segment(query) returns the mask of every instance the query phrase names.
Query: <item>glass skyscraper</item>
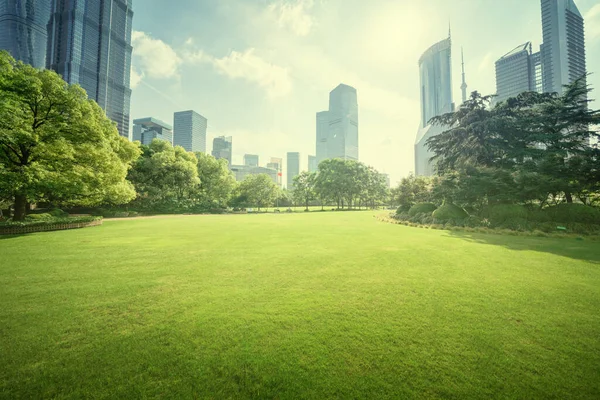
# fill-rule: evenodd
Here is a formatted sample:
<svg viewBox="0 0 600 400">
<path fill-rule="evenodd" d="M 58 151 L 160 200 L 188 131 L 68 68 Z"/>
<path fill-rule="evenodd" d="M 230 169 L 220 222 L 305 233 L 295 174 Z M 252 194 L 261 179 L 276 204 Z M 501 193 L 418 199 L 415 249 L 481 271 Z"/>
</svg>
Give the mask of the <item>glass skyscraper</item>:
<svg viewBox="0 0 600 400">
<path fill-rule="evenodd" d="M 543 80 L 543 91 L 562 93 L 564 86 L 586 75 L 586 62 L 584 28 L 584 21 L 582 16 L 573 0 L 541 0 L 543 39 L 541 50 L 541 56 Z"/>
<path fill-rule="evenodd" d="M 132 141 L 139 141 L 144 145 L 148 145 L 155 139 L 163 140 L 173 144 L 173 135 L 172 126 L 160 120 L 150 117 L 144 118 L 134 120 Z"/>
<path fill-rule="evenodd" d="M 47 34 L 47 25 L 50 18 L 52 0 L 0 0 L 0 50 L 7 50 L 15 59 L 31 65 L 39 69 L 45 68 L 46 64 Z"/>
<path fill-rule="evenodd" d="M 287 152 L 287 190 L 293 190 L 294 186 L 293 180 L 296 176 L 300 175 L 300 153 L 296 152 Z"/>
<path fill-rule="evenodd" d="M 515 97 L 521 93 L 529 91 L 541 91 L 541 77 L 542 79 L 540 53 L 532 54 L 532 46 L 530 41 L 526 43 L 518 46 L 502 57 L 495 63 L 496 73 L 496 95 L 495 102 L 499 103 L 506 100 L 511 97 Z"/>
<path fill-rule="evenodd" d="M 250 154 L 245 154 L 244 157 L 244 165 L 247 166 L 251 166 L 255 167 L 259 166 L 259 157 L 258 155 Z"/>
<path fill-rule="evenodd" d="M 230 167 L 232 166 L 232 137 L 230 136 L 228 137 L 223 136 L 213 139 L 213 145 L 212 156 L 218 159 L 226 159 Z"/>
<path fill-rule="evenodd" d="M 317 165 L 322 161 L 326 159 L 338 158 L 348 160 L 358 160 L 359 156 L 358 135 L 358 111 L 357 92 L 355 88 L 344 84 L 340 84 L 330 93 L 329 104 L 329 110 L 317 113 L 316 118 L 316 159 Z"/>
<path fill-rule="evenodd" d="M 207 120 L 206 118 L 194 111 L 190 110 L 188 111 L 176 112 L 174 115 L 174 144 L 183 147 L 186 151 L 195 152 L 206 152 L 206 142 Z"/>
<path fill-rule="evenodd" d="M 70 84 L 80 84 L 86 91 L 89 98 L 94 100 L 103 108 L 110 119 L 116 122 L 120 135 L 129 137 L 130 101 L 131 96 L 130 75 L 132 48 L 131 41 L 133 12 L 132 7 L 132 0 L 54 0 L 48 29 L 47 67 L 56 71 Z"/>
<path fill-rule="evenodd" d="M 421 101 L 421 121 L 415 144 L 415 174 L 419 176 L 429 176 L 433 174 L 434 170 L 430 160 L 433 155 L 429 150 L 426 143 L 429 138 L 441 133 L 444 128 L 437 126 L 433 126 L 429 124 L 431 118 L 454 111 L 452 88 L 451 45 L 451 36 L 431 46 L 421 57 L 419 62 Z"/>
</svg>

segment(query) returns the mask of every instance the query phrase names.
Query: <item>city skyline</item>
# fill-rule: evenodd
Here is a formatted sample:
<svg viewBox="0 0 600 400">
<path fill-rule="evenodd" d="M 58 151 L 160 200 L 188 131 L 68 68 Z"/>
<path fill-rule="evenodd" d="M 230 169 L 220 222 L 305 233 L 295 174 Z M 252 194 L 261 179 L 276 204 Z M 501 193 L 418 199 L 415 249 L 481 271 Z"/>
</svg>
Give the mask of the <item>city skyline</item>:
<svg viewBox="0 0 600 400">
<path fill-rule="evenodd" d="M 307 154 L 315 154 L 315 111 L 328 109 L 328 92 L 342 81 L 355 87 L 359 94 L 361 126 L 360 148 L 362 161 L 389 175 L 393 184 L 414 169 L 414 151 L 415 133 L 419 123 L 420 105 L 417 61 L 425 49 L 447 35 L 449 20 L 452 25 L 453 51 L 453 97 L 457 103 L 461 96 L 461 73 L 459 51 L 463 46 L 469 93 L 475 89 L 484 94 L 495 93 L 495 61 L 517 45 L 529 40 L 537 50 L 542 41 L 540 1 L 505 0 L 500 4 L 491 0 L 449 2 L 437 0 L 419 3 L 400 1 L 393 4 L 381 1 L 363 2 L 353 0 L 320 2 L 298 1 L 232 1 L 228 4 L 184 1 L 172 4 L 148 0 L 148 7 L 137 8 L 134 20 L 134 74 L 136 86 L 132 104 L 134 116 L 153 115 L 165 119 L 175 110 L 195 108 L 209 119 L 208 141 L 220 135 L 234 136 L 236 143 L 234 162 L 241 164 L 244 153 L 258 153 L 263 160 L 295 151 Z M 600 64 L 600 6 L 595 0 L 577 0 L 577 6 L 586 20 L 587 57 L 590 73 Z M 596 74 L 589 79 L 596 89 L 600 91 L 600 75 Z M 165 23 L 157 27 L 152 21 L 163 16 Z M 204 23 L 198 25 L 196 15 L 202 15 Z M 165 29 L 172 22 L 178 29 Z M 217 35 L 224 30 L 228 35 Z"/>
</svg>

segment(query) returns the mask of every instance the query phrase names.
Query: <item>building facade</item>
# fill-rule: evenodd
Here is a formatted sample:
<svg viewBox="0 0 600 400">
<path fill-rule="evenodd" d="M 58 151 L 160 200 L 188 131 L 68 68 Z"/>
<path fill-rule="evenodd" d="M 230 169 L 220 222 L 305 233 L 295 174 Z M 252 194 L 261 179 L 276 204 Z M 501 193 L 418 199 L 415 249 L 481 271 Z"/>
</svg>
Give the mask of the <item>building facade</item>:
<svg viewBox="0 0 600 400">
<path fill-rule="evenodd" d="M 278 187 L 282 187 L 282 182 L 283 160 L 280 158 L 274 158 L 272 157 L 267 165 L 267 168 L 276 170 L 277 172 L 277 178 L 276 183 L 280 186 Z"/>
<path fill-rule="evenodd" d="M 212 156 L 218 159 L 225 159 L 228 161 L 228 165 L 232 167 L 232 137 L 230 136 L 228 137 L 222 136 L 214 139 L 213 144 Z"/>
<path fill-rule="evenodd" d="M 526 43 L 518 46 L 502 57 L 495 63 L 496 75 L 496 93 L 495 104 L 504 101 L 511 97 L 515 97 L 524 92 L 531 91 L 539 91 L 542 85 L 541 62 L 540 53 L 532 54 L 532 45 L 530 41 Z"/>
<path fill-rule="evenodd" d="M 132 0 L 89 0 L 85 1 L 62 0 L 53 2 L 48 28 L 48 42 L 46 62 L 46 68 L 56 70 L 69 84 L 80 84 L 86 91 L 89 98 L 95 100 L 105 111 L 108 117 L 115 122 L 121 136 L 129 137 L 130 102 L 131 97 L 130 76 L 132 48 L 131 41 L 133 12 L 132 7 Z"/>
<path fill-rule="evenodd" d="M 585 76 L 586 72 L 586 60 L 584 26 L 584 20 L 576 5 L 574 0 L 541 0 L 543 43 L 541 47 L 541 57 L 543 80 L 543 92 L 556 92 L 560 94 L 563 92 L 563 86 Z"/>
<path fill-rule="evenodd" d="M 318 168 L 318 165 L 316 156 L 309 155 L 308 158 L 308 171 L 311 172 L 316 172 Z"/>
<path fill-rule="evenodd" d="M 133 133 L 132 140 L 141 142 L 144 145 L 148 145 L 155 139 L 163 140 L 173 144 L 173 135 L 172 126 L 160 120 L 150 117 L 144 118 L 134 120 Z"/>
<path fill-rule="evenodd" d="M 438 126 L 434 126 L 429 123 L 431 118 L 454 111 L 454 107 L 452 89 L 451 38 L 449 37 L 432 46 L 424 52 L 419 61 L 420 84 L 421 116 L 420 124 L 415 144 L 415 175 L 420 176 L 431 176 L 434 172 L 434 165 L 430 162 L 433 155 L 429 150 L 426 144 L 428 139 L 443 132 L 444 129 Z"/>
<path fill-rule="evenodd" d="M 329 122 L 329 113 L 330 112 L 326 111 L 316 113 L 316 157 L 318 163 L 328 158 L 328 148 Z"/>
<path fill-rule="evenodd" d="M 174 113 L 174 144 L 183 147 L 186 151 L 206 153 L 206 141 L 207 119 L 198 113 L 192 110 Z"/>
<path fill-rule="evenodd" d="M 258 155 L 250 154 L 245 154 L 244 157 L 244 164 L 245 166 L 258 167 L 259 165 L 259 157 Z"/>
<path fill-rule="evenodd" d="M 230 168 L 233 173 L 236 179 L 236 181 L 240 182 L 244 180 L 251 175 L 256 175 L 265 174 L 269 176 L 274 183 L 278 184 L 278 174 L 276 170 L 271 168 L 267 168 L 258 166 L 238 165 L 234 165 Z"/>
<path fill-rule="evenodd" d="M 294 185 L 293 180 L 296 176 L 300 175 L 300 153 L 296 152 L 287 152 L 287 190 L 293 190 Z"/>
<path fill-rule="evenodd" d="M 36 68 L 41 69 L 46 68 L 47 38 L 47 26 L 50 19 L 51 12 L 52 0 L 39 0 L 35 1 L 27 0 L 0 0 L 0 50 L 7 50 L 15 59 L 31 65 Z"/>
</svg>

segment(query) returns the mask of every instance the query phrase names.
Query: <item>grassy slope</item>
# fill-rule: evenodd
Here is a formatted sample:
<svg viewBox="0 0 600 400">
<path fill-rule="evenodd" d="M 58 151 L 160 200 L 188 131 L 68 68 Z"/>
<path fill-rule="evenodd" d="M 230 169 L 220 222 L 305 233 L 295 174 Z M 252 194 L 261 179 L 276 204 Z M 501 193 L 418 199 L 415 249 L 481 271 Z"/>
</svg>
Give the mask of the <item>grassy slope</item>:
<svg viewBox="0 0 600 400">
<path fill-rule="evenodd" d="M 600 394 L 600 250 L 597 243 L 568 240 L 459 234 L 410 228 L 377 222 L 369 212 L 279 215 L 205 216 L 106 222 L 102 227 L 0 239 L 0 397 L 106 397 L 313 398 L 403 398 L 410 397 L 437 398 L 593 398 Z"/>
</svg>

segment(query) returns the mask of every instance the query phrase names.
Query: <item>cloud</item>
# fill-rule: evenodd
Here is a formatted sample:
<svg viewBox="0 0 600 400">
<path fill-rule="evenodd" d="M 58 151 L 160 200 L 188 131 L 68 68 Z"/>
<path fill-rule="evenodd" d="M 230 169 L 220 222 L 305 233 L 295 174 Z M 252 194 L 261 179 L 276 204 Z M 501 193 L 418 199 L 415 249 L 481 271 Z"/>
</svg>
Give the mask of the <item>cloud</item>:
<svg viewBox="0 0 600 400">
<path fill-rule="evenodd" d="M 283 97 L 291 92 L 293 84 L 288 69 L 269 62 L 257 55 L 254 48 L 250 48 L 243 52 L 231 51 L 229 55 L 221 58 L 215 57 L 200 50 L 191 52 L 189 51 L 184 52 L 184 59 L 186 63 L 196 64 L 203 63 L 212 65 L 217 72 L 231 79 L 241 79 L 255 84 L 265 90 L 270 98 Z"/>
<path fill-rule="evenodd" d="M 311 13 L 310 13 L 314 5 L 314 0 L 278 0 L 268 6 L 267 13 L 276 21 L 280 28 L 288 29 L 298 36 L 306 36 L 310 33 L 314 23 L 314 19 Z"/>
<path fill-rule="evenodd" d="M 587 39 L 591 41 L 595 40 L 600 38 L 600 4 L 596 4 L 586 13 L 584 18 L 586 23 L 586 31 Z"/>
<path fill-rule="evenodd" d="M 130 86 L 132 89 L 137 87 L 144 77 L 143 71 L 142 73 L 138 73 L 132 64 L 130 75 Z"/>
<path fill-rule="evenodd" d="M 182 62 L 176 51 L 172 47 L 161 40 L 152 38 L 148 33 L 137 31 L 132 32 L 133 61 L 139 76 L 160 79 L 179 78 L 179 68 Z"/>
<path fill-rule="evenodd" d="M 488 52 L 482 59 L 478 67 L 478 70 L 480 73 L 485 72 L 493 68 L 493 58 L 494 56 L 492 52 Z"/>
</svg>

